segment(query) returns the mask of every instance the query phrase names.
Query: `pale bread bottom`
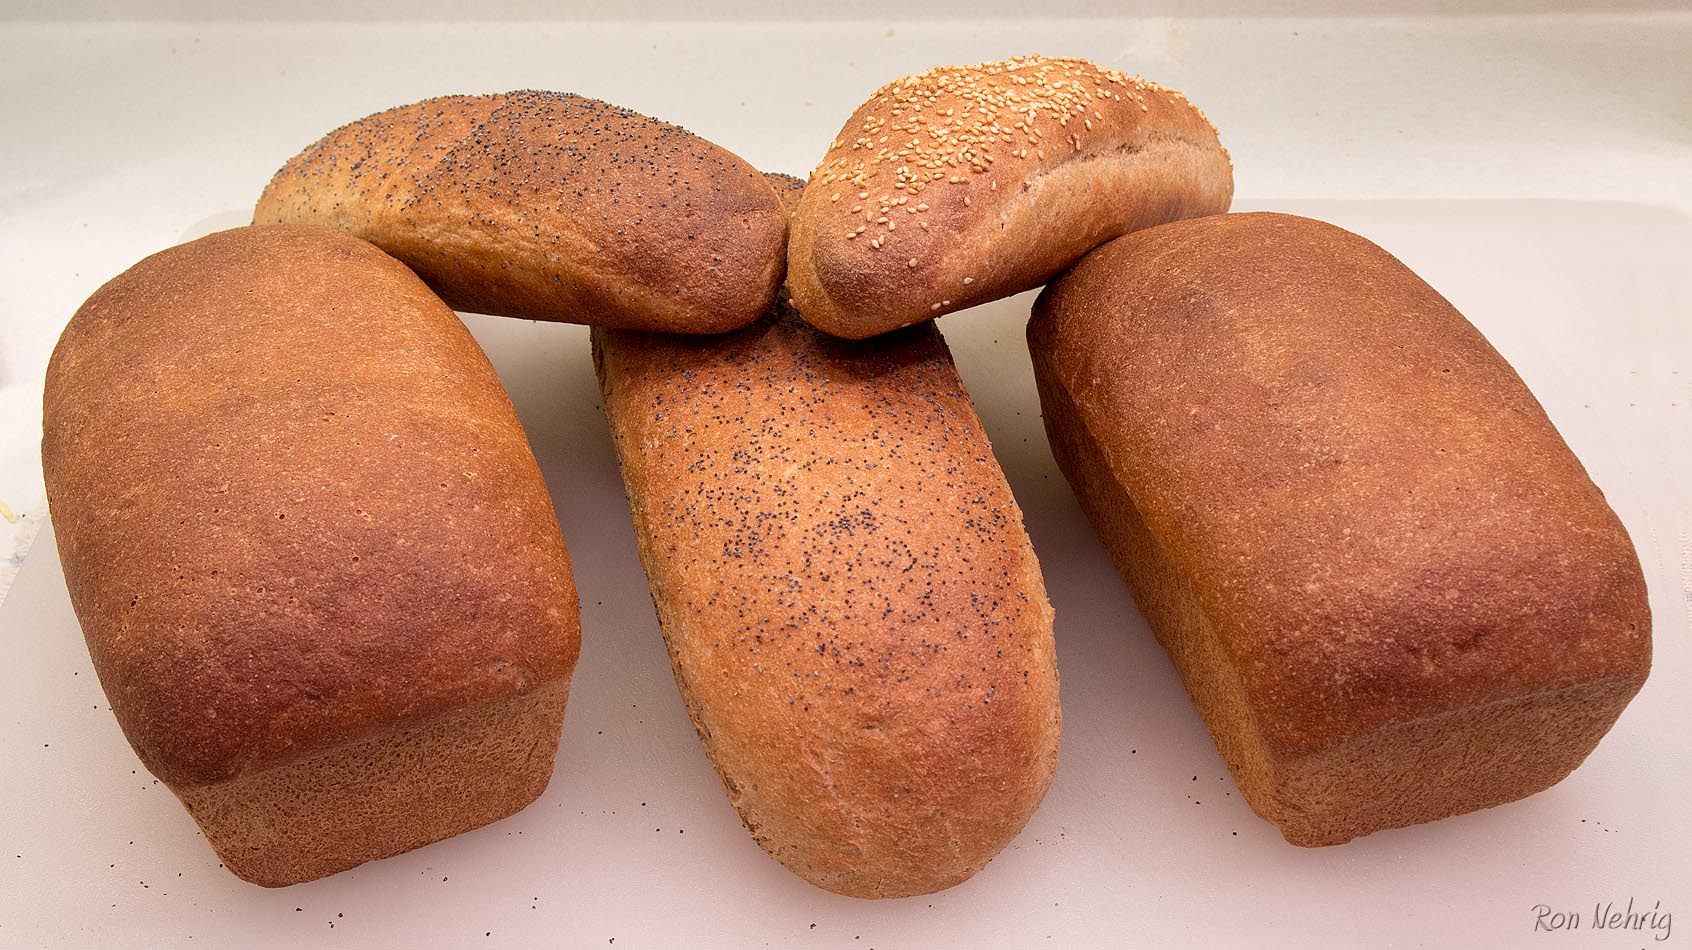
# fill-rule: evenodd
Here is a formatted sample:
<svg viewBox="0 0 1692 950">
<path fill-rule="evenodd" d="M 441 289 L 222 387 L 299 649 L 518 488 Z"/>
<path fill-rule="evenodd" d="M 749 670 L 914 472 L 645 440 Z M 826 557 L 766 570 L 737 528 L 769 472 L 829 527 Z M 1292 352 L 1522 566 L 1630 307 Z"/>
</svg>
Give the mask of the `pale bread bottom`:
<svg viewBox="0 0 1692 950">
<path fill-rule="evenodd" d="M 1375 831 L 1431 821 L 1518 800 L 1556 784 L 1582 762 L 1615 721 L 1634 691 L 1620 680 L 1602 680 L 1455 709 L 1437 716 L 1403 721 L 1353 735 L 1311 754 L 1280 755 L 1265 742 L 1250 708 L 1240 673 L 1186 578 L 1150 530 L 1084 426 L 1069 394 L 1036 356 L 1035 368 L 1045 425 L 1054 456 L 1155 635 L 1166 650 L 1248 804 L 1296 846 L 1336 845 Z"/>
<path fill-rule="evenodd" d="M 221 783 L 175 790 L 226 867 L 248 882 L 273 887 L 309 881 L 459 834 L 516 813 L 540 795 L 550 780 L 570 686 L 566 678 L 504 701 L 448 713 L 407 725 L 377 730 L 359 739 Z"/>
</svg>

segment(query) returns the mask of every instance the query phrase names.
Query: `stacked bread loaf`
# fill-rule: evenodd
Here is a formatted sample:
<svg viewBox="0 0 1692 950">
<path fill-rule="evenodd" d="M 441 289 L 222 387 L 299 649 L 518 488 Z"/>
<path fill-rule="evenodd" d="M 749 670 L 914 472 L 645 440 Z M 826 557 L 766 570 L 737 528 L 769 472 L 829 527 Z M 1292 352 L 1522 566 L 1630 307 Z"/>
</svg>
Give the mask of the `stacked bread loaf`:
<svg viewBox="0 0 1692 950">
<path fill-rule="evenodd" d="M 501 95 L 444 97 L 396 108 L 341 127 L 300 153 L 278 172 L 257 202 L 253 223 L 307 223 L 339 228 L 375 244 L 408 265 L 453 307 L 476 312 L 627 328 L 690 333 L 720 333 L 747 325 L 769 308 L 782 275 L 787 216 L 772 186 L 739 157 L 673 125 L 582 96 L 530 91 Z"/>
<path fill-rule="evenodd" d="M 792 225 L 787 286 L 803 318 L 831 333 L 856 339 L 1037 287 L 1109 238 L 1154 224 L 1227 210 L 1232 194 L 1231 165 L 1213 127 L 1179 92 L 1083 60 L 1031 57 L 973 66 L 943 67 L 888 83 L 852 114 L 816 169 Z"/>
<path fill-rule="evenodd" d="M 587 98 L 538 91 L 424 100 L 340 127 L 285 164 L 258 201 L 253 224 L 146 259 L 92 296 L 67 327 L 48 374 L 43 459 L 65 572 L 95 667 L 137 755 L 181 798 L 231 871 L 261 884 L 294 884 L 510 815 L 540 794 L 550 774 L 579 641 L 577 594 L 546 488 L 503 389 L 451 308 L 591 325 L 595 365 L 657 615 L 688 712 L 736 810 L 758 844 L 804 879 L 846 895 L 895 898 L 952 886 L 980 870 L 1024 827 L 1054 777 L 1061 719 L 1051 609 L 1021 514 L 933 318 L 1047 283 L 1028 333 L 1051 446 L 1253 807 L 1297 844 L 1323 844 L 1516 799 L 1555 783 L 1590 752 L 1646 677 L 1651 646 L 1642 577 L 1627 534 L 1519 379 L 1451 305 L 1378 247 L 1336 228 L 1288 216 L 1230 215 L 1232 164 L 1206 117 L 1178 92 L 1080 60 L 1032 57 L 921 73 L 887 84 L 853 113 L 804 187 L 671 125 Z"/>
</svg>

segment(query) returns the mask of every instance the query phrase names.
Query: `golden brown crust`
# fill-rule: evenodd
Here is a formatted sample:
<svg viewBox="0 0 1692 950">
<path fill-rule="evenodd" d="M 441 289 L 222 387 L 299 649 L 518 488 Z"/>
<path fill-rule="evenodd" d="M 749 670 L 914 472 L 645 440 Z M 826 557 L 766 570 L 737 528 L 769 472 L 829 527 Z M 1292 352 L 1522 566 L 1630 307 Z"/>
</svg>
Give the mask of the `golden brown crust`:
<svg viewBox="0 0 1692 950">
<path fill-rule="evenodd" d="M 853 114 L 815 172 L 792 227 L 787 285 L 806 320 L 833 334 L 858 339 L 1036 287 L 1097 245 L 1124 233 L 1171 220 L 1226 211 L 1232 194 L 1232 168 L 1210 122 L 1178 92 L 1078 59 L 1029 57 L 982 65 L 941 67 L 887 84 Z"/>
<path fill-rule="evenodd" d="M 938 331 L 926 326 L 856 344 L 832 339 L 805 325 L 789 309 L 731 336 L 707 339 L 595 329 L 595 358 L 645 565 L 678 683 L 696 726 L 738 812 L 757 841 L 784 865 L 819 886 L 856 897 L 893 897 L 931 892 L 967 879 L 1008 843 L 1033 813 L 1053 775 L 1060 723 L 1050 608 L 1021 516 Z"/>
<path fill-rule="evenodd" d="M 241 879 L 270 888 L 313 880 L 455 835 L 514 813 L 538 798 L 550 780 L 567 701 L 569 682 L 559 679 L 512 697 L 378 729 L 351 741 L 215 784 L 177 786 L 175 790 L 226 867 Z"/>
<path fill-rule="evenodd" d="M 285 226 L 225 231 L 151 256 L 101 288 L 77 311 L 53 355 L 46 383 L 43 462 L 66 580 L 96 668 L 120 724 L 147 768 L 178 792 L 228 782 L 365 738 L 372 731 L 505 701 L 568 681 L 579 647 L 579 618 L 569 563 L 541 476 L 508 399 L 483 354 L 455 315 L 403 266 L 362 241 L 325 228 Z"/>
<path fill-rule="evenodd" d="M 529 318 L 676 332 L 715 333 L 745 326 L 768 309 L 781 278 L 787 224 L 778 199 L 761 175 L 735 155 L 676 126 L 592 99 L 560 93 L 527 91 L 496 95 L 443 97 L 389 110 L 342 127 L 307 148 L 278 172 L 255 207 L 254 223 L 312 223 L 337 227 L 371 241 L 408 265 L 454 308 Z"/>
<path fill-rule="evenodd" d="M 796 176 L 783 173 L 765 172 L 764 176 L 766 180 L 776 191 L 781 201 L 784 210 L 790 218 L 796 212 L 804 187 L 804 181 Z"/>
<path fill-rule="evenodd" d="M 1028 332 L 1054 452 L 1206 718 L 1248 801 L 1298 844 L 1320 844 L 1520 798 L 1557 781 L 1584 758 L 1642 683 L 1650 665 L 1649 615 L 1639 563 L 1624 529 L 1516 373 L 1451 305 L 1384 250 L 1336 227 L 1283 215 L 1253 213 L 1180 222 L 1122 238 L 1091 255 L 1042 294 Z"/>
</svg>

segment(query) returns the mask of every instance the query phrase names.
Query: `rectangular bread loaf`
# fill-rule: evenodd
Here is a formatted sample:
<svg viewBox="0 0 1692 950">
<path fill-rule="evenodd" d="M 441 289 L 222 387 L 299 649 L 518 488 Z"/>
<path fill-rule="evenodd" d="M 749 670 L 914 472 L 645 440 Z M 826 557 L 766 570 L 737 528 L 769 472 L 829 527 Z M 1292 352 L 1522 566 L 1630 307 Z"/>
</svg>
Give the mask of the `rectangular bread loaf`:
<svg viewBox="0 0 1692 950">
<path fill-rule="evenodd" d="M 1123 237 L 1091 255 L 1042 294 L 1027 333 L 1054 454 L 1210 728 L 1218 748 L 1252 807 L 1298 845 L 1320 845 L 1520 799 L 1558 782 L 1587 756 L 1644 681 L 1650 662 L 1649 616 L 1640 564 L 1623 527 L 1514 370 L 1447 301 L 1382 249 L 1339 228 L 1286 215 L 1246 214 L 1198 218 Z"/>
<path fill-rule="evenodd" d="M 569 563 L 545 486 L 504 389 L 463 324 L 411 272 L 370 245 L 330 229 L 292 226 L 232 229 L 151 256 L 98 290 L 73 317 L 53 356 L 46 380 L 43 461 L 56 537 L 72 601 L 114 714 L 144 765 L 181 798 L 228 869 L 266 886 L 303 882 L 455 834 L 518 811 L 547 786 L 579 642 L 579 611 Z"/>
</svg>

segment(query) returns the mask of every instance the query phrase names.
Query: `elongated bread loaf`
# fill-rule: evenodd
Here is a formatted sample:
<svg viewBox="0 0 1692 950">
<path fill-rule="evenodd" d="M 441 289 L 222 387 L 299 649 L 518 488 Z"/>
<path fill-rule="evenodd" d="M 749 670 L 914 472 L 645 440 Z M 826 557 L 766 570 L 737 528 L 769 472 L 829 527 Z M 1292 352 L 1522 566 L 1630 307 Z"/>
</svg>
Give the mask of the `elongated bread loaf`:
<svg viewBox="0 0 1692 950">
<path fill-rule="evenodd" d="M 1361 237 L 1319 222 L 1274 213 L 1206 217 L 1142 231 L 1096 251 L 1042 294 L 1027 332 L 1053 450 L 1157 636 L 1167 649 L 1250 805 L 1295 844 L 1313 846 L 1517 800 L 1559 782 L 1593 749 L 1647 677 L 1650 619 L 1639 562 L 1622 525 L 1516 373 L 1453 307 L 1396 259 Z"/>
<path fill-rule="evenodd" d="M 72 601 L 115 716 L 144 765 L 181 798 L 228 869 L 270 887 L 310 880 L 473 828 L 520 810 L 547 786 L 579 643 L 579 610 L 571 570 L 546 489 L 505 391 L 461 321 L 402 265 L 361 240 L 318 227 L 252 227 L 221 232 L 149 257 L 96 291 L 66 328 L 47 371 L 43 461 L 57 541 Z"/>
<path fill-rule="evenodd" d="M 853 114 L 816 169 L 793 222 L 787 280 L 793 302 L 808 322 L 838 336 L 861 338 L 1036 287 L 1100 244 L 1126 232 L 1172 220 L 1226 211 L 1233 191 L 1230 161 L 1208 120 L 1178 92 L 1078 59 L 1029 57 L 973 66 L 941 67 L 887 84 Z"/>
<path fill-rule="evenodd" d="M 442 97 L 392 109 L 338 128 L 282 167 L 257 203 L 254 223 L 309 223 L 336 227 L 373 242 L 408 265 L 456 309 L 528 318 L 675 332 L 714 333 L 746 326 L 769 308 L 782 275 L 787 222 L 778 197 L 757 171 L 733 154 L 676 126 L 603 102 L 569 94 L 529 91 L 495 95 Z"/>
<path fill-rule="evenodd" d="M 735 807 L 757 842 L 786 867 L 820 887 L 856 897 L 898 897 L 955 885 L 980 869 L 1017 834 L 1041 800 L 1055 767 L 1060 721 L 1050 607 L 1022 519 L 940 335 L 929 325 L 857 344 L 828 338 L 783 309 L 738 334 L 708 339 L 594 329 L 595 361 L 659 620 L 688 710 Z"/>
</svg>

